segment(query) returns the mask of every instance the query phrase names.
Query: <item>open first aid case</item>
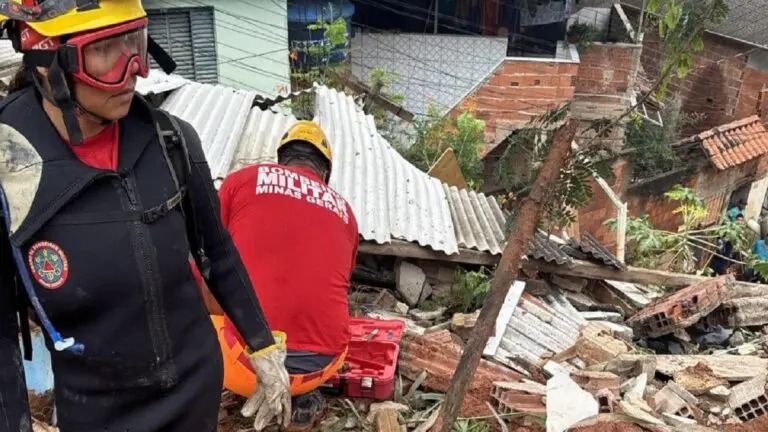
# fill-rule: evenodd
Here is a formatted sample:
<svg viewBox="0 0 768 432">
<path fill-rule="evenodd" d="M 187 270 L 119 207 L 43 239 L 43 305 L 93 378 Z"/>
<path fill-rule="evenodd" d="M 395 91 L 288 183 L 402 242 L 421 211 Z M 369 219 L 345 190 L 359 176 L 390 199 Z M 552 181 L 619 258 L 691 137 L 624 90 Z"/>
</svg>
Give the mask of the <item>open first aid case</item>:
<svg viewBox="0 0 768 432">
<path fill-rule="evenodd" d="M 339 372 L 321 388 L 324 393 L 379 400 L 390 399 L 394 391 L 394 381 L 401 341 L 406 324 L 398 320 L 384 320 L 361 318 L 350 318 L 350 328 L 351 338 L 344 364 Z"/>
</svg>

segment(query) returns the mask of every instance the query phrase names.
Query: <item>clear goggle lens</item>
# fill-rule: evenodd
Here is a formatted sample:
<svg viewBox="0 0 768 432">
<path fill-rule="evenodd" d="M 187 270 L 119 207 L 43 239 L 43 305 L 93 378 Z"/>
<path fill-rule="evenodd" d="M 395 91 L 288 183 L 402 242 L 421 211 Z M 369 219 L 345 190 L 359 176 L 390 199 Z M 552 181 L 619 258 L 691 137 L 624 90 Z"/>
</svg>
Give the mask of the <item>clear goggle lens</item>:
<svg viewBox="0 0 768 432">
<path fill-rule="evenodd" d="M 147 30 L 145 26 L 131 31 L 107 37 L 89 43 L 82 47 L 83 65 L 85 74 L 97 81 L 109 85 L 114 85 L 123 82 L 128 74 L 137 74 L 146 71 L 148 62 L 147 45 Z"/>
</svg>

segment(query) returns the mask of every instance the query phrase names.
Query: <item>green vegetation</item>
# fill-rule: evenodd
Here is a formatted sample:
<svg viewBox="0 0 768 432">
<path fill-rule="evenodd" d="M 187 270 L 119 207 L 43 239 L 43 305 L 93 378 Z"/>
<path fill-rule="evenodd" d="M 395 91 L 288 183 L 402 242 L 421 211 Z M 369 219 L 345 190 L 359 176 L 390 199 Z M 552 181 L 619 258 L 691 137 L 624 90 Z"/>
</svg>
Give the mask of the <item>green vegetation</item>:
<svg viewBox="0 0 768 432">
<path fill-rule="evenodd" d="M 600 41 L 602 34 L 598 28 L 592 25 L 583 23 L 575 23 L 569 28 L 566 36 L 569 43 L 576 45 L 579 52 L 583 52 L 591 47 L 595 42 Z"/>
<path fill-rule="evenodd" d="M 553 132 L 565 118 L 570 107 L 567 105 L 562 108 L 550 111 L 536 118 L 525 128 L 517 131 L 508 137 L 502 145 L 506 146 L 495 171 L 496 177 L 506 192 L 516 197 L 527 195 L 553 142 Z M 563 228 L 574 221 L 576 209 L 586 204 L 593 195 L 589 181 L 595 172 L 604 177 L 610 179 L 612 175 L 608 150 L 598 145 L 575 151 L 562 168 L 556 182 L 551 185 L 545 209 L 548 222 Z M 508 229 L 514 219 L 514 212 L 508 224 Z"/>
<path fill-rule="evenodd" d="M 627 225 L 627 239 L 630 245 L 633 265 L 654 269 L 661 269 L 690 274 L 707 272 L 708 261 L 700 262 L 698 257 L 714 253 L 717 248 L 718 238 L 731 242 L 736 250 L 740 251 L 748 257 L 744 262 L 734 261 L 734 263 L 747 265 L 752 267 L 763 276 L 768 275 L 768 261 L 760 261 L 749 252 L 752 234 L 745 224 L 726 219 L 710 227 L 702 227 L 702 223 L 708 213 L 704 201 L 689 188 L 678 185 L 664 195 L 668 201 L 680 203 L 673 212 L 681 217 L 681 225 L 672 231 L 658 229 L 652 226 L 647 216 L 629 219 Z M 617 220 L 613 219 L 606 222 L 615 228 Z"/>
<path fill-rule="evenodd" d="M 625 139 L 626 148 L 633 150 L 627 157 L 633 169 L 633 178 L 637 180 L 647 179 L 682 167 L 683 163 L 671 144 L 677 141 L 681 130 L 699 123 L 701 116 L 683 113 L 680 109 L 679 99 L 671 99 L 666 102 L 660 112 L 662 120 L 661 126 L 648 121 L 639 115 L 633 115 L 627 125 Z"/>
<path fill-rule="evenodd" d="M 649 0 L 646 10 L 652 14 L 647 23 L 658 26 L 658 33 L 662 40 L 665 51 L 662 56 L 663 60 L 661 77 L 656 87 L 659 99 L 664 99 L 670 83 L 673 77 L 684 78 L 693 68 L 693 56 L 704 49 L 704 31 L 710 26 L 716 26 L 723 23 L 728 17 L 730 10 L 725 0 Z"/>
<path fill-rule="evenodd" d="M 427 116 L 415 120 L 416 140 L 410 147 L 397 146 L 399 152 L 409 161 L 423 171 L 427 171 L 436 162 L 446 149 L 450 148 L 454 151 L 463 174 L 470 188 L 477 190 L 482 187 L 482 168 L 481 153 L 484 143 L 485 122 L 475 117 L 470 111 L 466 111 L 457 116 L 442 115 L 435 106 L 429 106 Z"/>
</svg>

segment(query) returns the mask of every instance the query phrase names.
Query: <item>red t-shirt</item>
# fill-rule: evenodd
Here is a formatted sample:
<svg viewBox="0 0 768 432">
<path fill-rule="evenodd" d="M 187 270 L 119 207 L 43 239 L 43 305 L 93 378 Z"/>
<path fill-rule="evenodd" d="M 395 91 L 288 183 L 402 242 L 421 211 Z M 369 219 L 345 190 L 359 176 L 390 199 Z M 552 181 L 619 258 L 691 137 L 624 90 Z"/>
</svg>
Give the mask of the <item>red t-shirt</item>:
<svg viewBox="0 0 768 432">
<path fill-rule="evenodd" d="M 91 137 L 84 139 L 82 143 L 75 146 L 71 145 L 69 146 L 77 157 L 84 163 L 94 168 L 113 171 L 117 170 L 118 163 L 119 137 L 119 128 L 117 123 L 112 123 L 97 134 Z"/>
<path fill-rule="evenodd" d="M 270 327 L 286 332 L 288 349 L 331 355 L 340 354 L 349 342 L 348 312 L 348 292 L 358 246 L 358 226 L 351 208 L 341 196 L 326 185 L 311 170 L 270 164 L 259 164 L 249 166 L 231 174 L 225 179 L 219 191 L 223 222 L 229 231 L 244 263 Z"/>
</svg>

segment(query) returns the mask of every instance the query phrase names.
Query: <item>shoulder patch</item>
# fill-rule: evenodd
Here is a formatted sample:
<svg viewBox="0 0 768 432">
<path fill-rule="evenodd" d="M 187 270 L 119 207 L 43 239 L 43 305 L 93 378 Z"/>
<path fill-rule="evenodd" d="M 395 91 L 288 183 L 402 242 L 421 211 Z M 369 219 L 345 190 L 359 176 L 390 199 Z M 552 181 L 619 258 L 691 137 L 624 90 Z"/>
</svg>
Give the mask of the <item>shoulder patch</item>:
<svg viewBox="0 0 768 432">
<path fill-rule="evenodd" d="M 68 280 L 69 265 L 67 256 L 57 244 L 46 241 L 40 241 L 31 246 L 28 253 L 28 263 L 33 276 L 39 284 L 48 289 L 54 290 L 59 288 Z"/>
</svg>

